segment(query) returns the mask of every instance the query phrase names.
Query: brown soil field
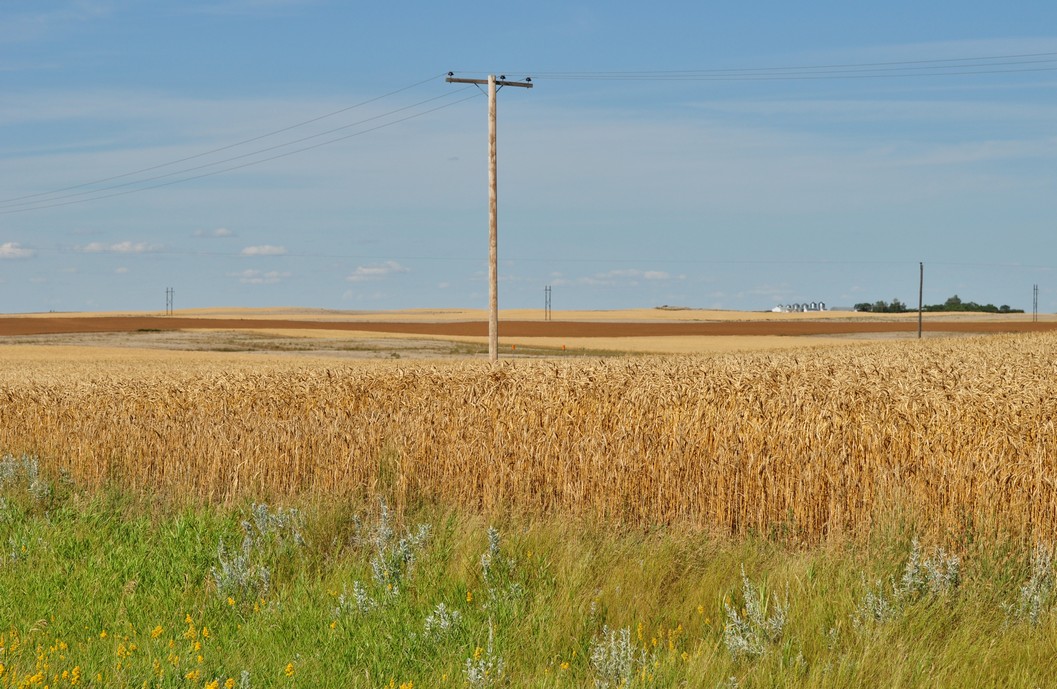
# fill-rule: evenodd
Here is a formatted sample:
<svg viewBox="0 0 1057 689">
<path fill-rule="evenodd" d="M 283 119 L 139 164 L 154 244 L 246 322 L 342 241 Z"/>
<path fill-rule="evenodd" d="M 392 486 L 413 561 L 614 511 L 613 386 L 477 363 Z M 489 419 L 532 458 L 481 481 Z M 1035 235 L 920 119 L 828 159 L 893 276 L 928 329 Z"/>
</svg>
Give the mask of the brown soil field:
<svg viewBox="0 0 1057 689">
<path fill-rule="evenodd" d="M 46 317 L 0 316 L 0 336 L 19 336 L 53 334 L 194 330 L 316 330 L 475 338 L 487 336 L 487 323 L 482 320 L 453 321 L 327 320 L 292 318 L 223 318 L 172 316 L 56 316 Z M 653 321 L 523 320 L 501 320 L 500 336 L 520 338 L 596 338 L 758 336 L 839 336 L 917 332 L 917 321 L 904 318 L 896 320 L 827 318 L 815 320 L 657 320 Z M 929 333 L 976 334 L 1057 331 L 1057 322 L 1050 320 L 1034 322 L 1029 319 L 955 318 L 930 318 L 924 322 L 923 331 Z"/>
</svg>

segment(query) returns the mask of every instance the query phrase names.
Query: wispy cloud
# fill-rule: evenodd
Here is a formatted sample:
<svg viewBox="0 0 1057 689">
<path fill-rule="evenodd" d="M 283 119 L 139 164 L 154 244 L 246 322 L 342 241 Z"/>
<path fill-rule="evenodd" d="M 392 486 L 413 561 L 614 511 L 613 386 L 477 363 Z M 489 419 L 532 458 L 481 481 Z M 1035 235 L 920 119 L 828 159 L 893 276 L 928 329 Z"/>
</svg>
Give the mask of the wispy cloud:
<svg viewBox="0 0 1057 689">
<path fill-rule="evenodd" d="M 23 247 L 18 242 L 7 242 L 0 245 L 0 259 L 20 259 L 31 258 L 35 256 L 35 251 L 31 249 Z"/>
<path fill-rule="evenodd" d="M 319 0 L 213 0 L 185 8 L 186 11 L 195 13 L 221 15 L 247 15 L 258 16 L 263 15 L 274 16 L 280 14 L 287 14 L 304 6 L 316 4 Z"/>
<path fill-rule="evenodd" d="M 394 261 L 388 261 L 382 264 L 370 266 L 358 266 L 353 273 L 346 277 L 346 281 L 355 283 L 381 279 L 393 274 L 409 272 L 409 269 Z"/>
<path fill-rule="evenodd" d="M 112 3 L 96 0 L 76 0 L 78 1 L 60 3 L 60 8 L 36 9 L 45 3 L 26 3 L 36 10 L 8 15 L 0 28 L 0 44 L 9 43 L 24 43 L 42 39 L 75 25 L 108 15 L 113 11 Z"/>
<path fill-rule="evenodd" d="M 666 271 L 631 269 L 616 269 L 574 279 L 559 278 L 553 282 L 557 285 L 567 285 L 576 284 L 590 286 L 614 286 L 621 285 L 634 286 L 643 281 L 665 281 L 674 279 L 681 280 L 685 279 L 685 275 L 674 276 Z"/>
<path fill-rule="evenodd" d="M 241 252 L 242 256 L 274 256 L 285 255 L 288 253 L 286 247 L 273 245 L 258 245 L 245 247 Z"/>
<path fill-rule="evenodd" d="M 157 251 L 161 249 L 161 245 L 153 244 L 146 242 L 123 241 L 118 243 L 108 244 L 100 242 L 92 242 L 80 248 L 83 253 L 108 253 L 131 254 L 139 254 Z"/>
<path fill-rule="evenodd" d="M 236 233 L 225 227 L 221 227 L 210 230 L 199 229 L 192 234 L 199 238 L 222 238 L 237 237 Z"/>
<path fill-rule="evenodd" d="M 228 276 L 238 278 L 239 282 L 243 284 L 259 285 L 268 284 L 274 284 L 292 276 L 291 272 L 280 271 L 264 271 L 252 269 L 248 269 L 235 273 L 229 273 Z"/>
</svg>

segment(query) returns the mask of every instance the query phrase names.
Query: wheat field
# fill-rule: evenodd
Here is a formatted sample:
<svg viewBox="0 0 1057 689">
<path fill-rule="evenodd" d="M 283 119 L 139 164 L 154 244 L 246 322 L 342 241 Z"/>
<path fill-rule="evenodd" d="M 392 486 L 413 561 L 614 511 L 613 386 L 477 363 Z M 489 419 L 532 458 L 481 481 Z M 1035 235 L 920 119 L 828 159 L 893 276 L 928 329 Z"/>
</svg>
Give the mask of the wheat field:
<svg viewBox="0 0 1057 689">
<path fill-rule="evenodd" d="M 115 484 L 161 496 L 220 502 L 255 497 L 329 496 L 352 499 L 383 494 L 399 503 L 432 502 L 472 510 L 575 516 L 638 525 L 685 523 L 732 534 L 785 532 L 811 541 L 833 534 L 862 535 L 897 508 L 935 534 L 996 528 L 1029 539 L 1057 529 L 1057 335 L 1020 335 L 885 343 L 791 351 L 700 356 L 505 361 L 495 366 L 482 362 L 350 362 L 194 353 L 96 353 L 52 347 L 5 347 L 0 353 L 0 452 L 36 455 L 48 471 L 68 473 L 75 484 L 89 490 Z"/>
</svg>

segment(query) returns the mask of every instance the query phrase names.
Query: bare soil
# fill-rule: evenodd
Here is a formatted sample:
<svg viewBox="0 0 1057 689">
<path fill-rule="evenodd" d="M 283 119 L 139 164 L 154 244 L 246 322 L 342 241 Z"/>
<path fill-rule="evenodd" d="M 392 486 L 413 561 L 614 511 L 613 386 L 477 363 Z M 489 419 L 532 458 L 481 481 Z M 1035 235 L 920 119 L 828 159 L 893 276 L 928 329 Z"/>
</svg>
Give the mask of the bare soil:
<svg viewBox="0 0 1057 689">
<path fill-rule="evenodd" d="M 34 317 L 0 316 L 0 337 L 82 333 L 167 332 L 193 330 L 318 330 L 411 335 L 478 338 L 487 336 L 487 323 L 483 321 L 427 322 L 315 320 L 251 318 L 240 319 L 169 316 L 69 316 Z M 764 320 L 615 322 L 554 320 L 550 321 L 502 320 L 499 331 L 504 337 L 535 338 L 613 338 L 703 336 L 828 336 L 917 332 L 917 322 L 909 320 L 822 319 L 787 321 Z M 976 319 L 926 319 L 923 329 L 929 333 L 981 334 L 1049 331 L 1057 329 L 1057 321 Z"/>
</svg>

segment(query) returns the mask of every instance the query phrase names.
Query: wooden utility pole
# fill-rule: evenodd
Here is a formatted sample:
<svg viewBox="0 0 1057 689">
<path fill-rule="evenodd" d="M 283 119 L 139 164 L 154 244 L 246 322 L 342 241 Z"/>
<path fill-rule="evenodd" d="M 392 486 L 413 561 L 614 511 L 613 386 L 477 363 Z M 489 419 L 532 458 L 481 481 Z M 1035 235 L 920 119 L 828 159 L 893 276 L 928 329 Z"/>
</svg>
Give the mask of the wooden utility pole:
<svg viewBox="0 0 1057 689">
<path fill-rule="evenodd" d="M 489 75 L 487 79 L 470 79 L 456 78 L 450 71 L 446 80 L 449 83 L 465 83 L 481 85 L 487 84 L 488 90 L 488 110 L 489 210 L 490 229 L 489 236 L 489 359 L 493 362 L 498 361 L 498 319 L 497 212 L 498 207 L 497 192 L 497 101 L 496 96 L 498 88 L 504 86 L 513 86 L 527 88 L 532 88 L 531 78 L 527 78 L 523 81 L 508 81 L 504 75 Z"/>
<path fill-rule="evenodd" d="M 918 320 L 918 339 L 922 339 L 922 324 L 923 302 L 923 281 L 924 271 L 923 262 L 919 262 L 919 297 Z"/>
</svg>

